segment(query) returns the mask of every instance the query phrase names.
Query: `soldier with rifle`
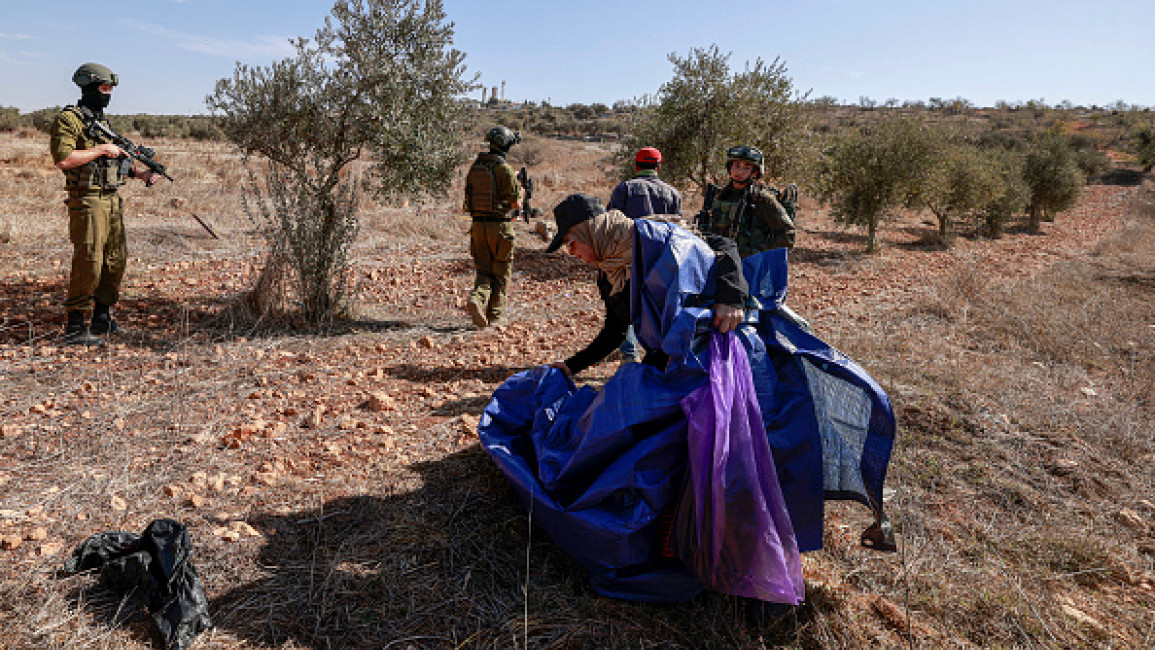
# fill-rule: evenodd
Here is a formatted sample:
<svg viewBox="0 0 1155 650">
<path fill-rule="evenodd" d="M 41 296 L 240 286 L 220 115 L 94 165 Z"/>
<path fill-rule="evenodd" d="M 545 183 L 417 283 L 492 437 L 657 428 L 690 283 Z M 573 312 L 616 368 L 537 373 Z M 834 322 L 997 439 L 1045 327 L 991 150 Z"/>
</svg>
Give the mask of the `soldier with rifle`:
<svg viewBox="0 0 1155 650">
<path fill-rule="evenodd" d="M 512 274 L 512 262 L 514 243 L 514 231 L 511 221 L 519 212 L 520 189 L 513 169 L 505 161 L 511 147 L 520 142 L 520 134 L 502 126 L 496 126 L 488 131 L 485 138 L 490 147 L 489 151 L 479 154 L 466 175 L 464 209 L 470 213 L 472 220 L 470 249 L 475 268 L 474 285 L 466 304 L 466 310 L 477 328 L 483 328 L 496 323 L 504 313 L 507 292 Z"/>
<path fill-rule="evenodd" d="M 127 257 L 122 202 L 117 190 L 133 177 L 150 187 L 161 175 L 168 177 L 161 165 L 157 171 L 151 164 L 138 169 L 134 164 L 142 152 L 134 156 L 103 134 L 113 132 L 104 112 L 119 77 L 105 66 L 97 63 L 85 63 L 78 68 L 71 79 L 83 92 L 78 103 L 62 110 L 51 127 L 50 151 L 56 166 L 65 174 L 69 220 L 69 233 L 73 251 L 68 291 L 64 305 L 67 315 L 65 342 L 69 344 L 102 345 L 101 335 L 116 334 L 119 329 L 109 310 L 118 300 Z M 92 310 L 91 324 L 86 320 L 90 306 Z"/>
<path fill-rule="evenodd" d="M 702 232 L 711 233 L 732 239 L 736 242 L 742 257 L 776 248 L 793 248 L 795 241 L 795 225 L 787 205 L 792 207 L 797 195 L 795 188 L 780 192 L 760 182 L 764 172 L 764 159 L 761 151 L 751 146 L 735 146 L 726 152 L 726 167 L 731 181 L 721 189 L 708 184 L 702 211 L 696 216 L 695 221 Z"/>
</svg>

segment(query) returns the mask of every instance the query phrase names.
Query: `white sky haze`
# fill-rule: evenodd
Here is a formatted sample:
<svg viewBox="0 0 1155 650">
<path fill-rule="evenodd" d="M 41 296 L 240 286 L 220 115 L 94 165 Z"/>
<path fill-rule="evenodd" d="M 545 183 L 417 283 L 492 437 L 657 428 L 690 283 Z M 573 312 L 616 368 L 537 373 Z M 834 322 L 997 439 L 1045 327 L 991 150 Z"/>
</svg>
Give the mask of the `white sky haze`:
<svg viewBox="0 0 1155 650">
<path fill-rule="evenodd" d="M 879 102 L 963 97 L 980 106 L 1034 100 L 1104 106 L 1117 102 L 1155 107 L 1155 0 L 1116 0 L 1102 4 L 1064 0 L 970 0 L 953 4 L 928 0 L 748 0 L 744 4 L 676 0 L 633 2 L 601 0 L 445 0 L 444 7 L 455 27 L 455 47 L 466 54 L 466 66 L 487 87 L 505 85 L 506 99 L 610 104 L 655 93 L 674 73 L 667 56 L 717 44 L 737 70 L 749 61 L 782 59 L 796 89 L 854 104 L 864 96 Z M 0 90 L 0 104 L 28 111 L 75 102 L 79 94 L 69 77 L 82 62 L 97 61 L 110 67 L 122 78 L 109 109 L 112 113 L 206 114 L 204 100 L 218 79 L 230 77 L 237 61 L 258 67 L 293 54 L 288 39 L 312 36 L 332 6 L 331 0 L 126 0 L 99 4 L 69 0 L 46 2 L 0 0 L 0 66 L 8 74 Z"/>
</svg>

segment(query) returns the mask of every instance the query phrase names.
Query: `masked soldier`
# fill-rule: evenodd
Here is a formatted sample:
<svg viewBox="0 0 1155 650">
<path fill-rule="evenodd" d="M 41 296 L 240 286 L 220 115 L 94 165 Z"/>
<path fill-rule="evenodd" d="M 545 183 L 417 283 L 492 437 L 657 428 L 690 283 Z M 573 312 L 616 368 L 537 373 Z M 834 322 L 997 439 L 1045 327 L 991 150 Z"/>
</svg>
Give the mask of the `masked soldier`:
<svg viewBox="0 0 1155 650">
<path fill-rule="evenodd" d="M 512 146 L 520 142 L 520 134 L 501 125 L 491 128 L 485 137 L 490 146 L 489 152 L 479 154 L 466 176 L 464 207 L 472 216 L 471 239 L 471 253 L 475 266 L 475 281 L 466 308 L 475 326 L 483 328 L 499 321 L 505 308 L 507 291 L 511 276 L 514 239 L 512 216 L 519 209 L 520 191 L 514 170 L 504 160 Z"/>
<path fill-rule="evenodd" d="M 795 226 L 789 214 L 777 198 L 777 192 L 759 182 L 764 172 L 763 153 L 756 148 L 748 146 L 735 146 L 727 151 L 726 165 L 730 181 L 715 197 L 705 214 L 699 215 L 698 220 L 702 230 L 734 239 L 743 257 L 775 248 L 793 248 L 795 240 Z"/>
<path fill-rule="evenodd" d="M 118 333 L 119 329 L 109 309 L 118 301 L 127 256 L 122 206 L 117 190 L 130 178 L 137 178 L 150 186 L 156 175 L 148 169 L 135 170 L 131 163 L 123 164 L 127 154 L 114 144 L 100 142 L 93 134 L 92 124 L 98 121 L 111 128 L 103 112 L 119 79 L 108 67 L 95 63 L 85 63 L 78 68 L 72 78 L 83 94 L 78 103 L 63 110 L 52 125 L 50 147 L 56 167 L 65 172 L 70 240 L 74 247 L 67 297 L 64 304 L 67 314 L 65 341 L 70 344 L 99 345 L 104 342 L 99 335 Z M 85 321 L 90 306 L 92 310 L 91 324 Z"/>
</svg>

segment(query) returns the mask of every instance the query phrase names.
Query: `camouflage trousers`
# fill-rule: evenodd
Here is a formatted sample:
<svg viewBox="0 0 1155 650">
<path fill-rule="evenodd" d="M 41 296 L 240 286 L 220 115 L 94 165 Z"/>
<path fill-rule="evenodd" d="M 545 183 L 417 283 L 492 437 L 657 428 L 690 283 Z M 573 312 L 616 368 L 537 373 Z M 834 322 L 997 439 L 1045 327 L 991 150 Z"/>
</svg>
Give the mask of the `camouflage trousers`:
<svg viewBox="0 0 1155 650">
<path fill-rule="evenodd" d="M 512 272 L 512 263 L 514 243 L 514 229 L 510 222 L 476 222 L 472 223 L 470 248 L 475 268 L 474 286 L 468 300 L 484 308 L 488 321 L 493 322 L 500 318 L 505 309 L 507 292 Z"/>
<path fill-rule="evenodd" d="M 82 311 L 90 309 L 93 299 L 109 307 L 118 301 L 122 279 L 125 271 L 127 253 L 121 199 L 115 190 L 70 192 L 67 202 L 69 217 L 69 235 L 73 250 L 68 293 L 64 305 L 67 311 Z"/>
</svg>

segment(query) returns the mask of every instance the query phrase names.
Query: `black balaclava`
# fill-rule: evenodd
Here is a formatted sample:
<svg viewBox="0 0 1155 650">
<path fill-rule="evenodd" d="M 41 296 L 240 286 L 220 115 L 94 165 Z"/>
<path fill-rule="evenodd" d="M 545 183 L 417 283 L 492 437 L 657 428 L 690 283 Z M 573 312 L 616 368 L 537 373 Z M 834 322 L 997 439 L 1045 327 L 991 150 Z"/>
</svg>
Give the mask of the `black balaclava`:
<svg viewBox="0 0 1155 650">
<path fill-rule="evenodd" d="M 89 107 L 96 114 L 102 114 L 104 109 L 109 103 L 111 95 L 100 92 L 99 88 L 101 84 L 98 82 L 94 82 L 87 85 L 82 88 L 82 96 L 78 105 Z"/>
</svg>

